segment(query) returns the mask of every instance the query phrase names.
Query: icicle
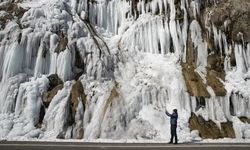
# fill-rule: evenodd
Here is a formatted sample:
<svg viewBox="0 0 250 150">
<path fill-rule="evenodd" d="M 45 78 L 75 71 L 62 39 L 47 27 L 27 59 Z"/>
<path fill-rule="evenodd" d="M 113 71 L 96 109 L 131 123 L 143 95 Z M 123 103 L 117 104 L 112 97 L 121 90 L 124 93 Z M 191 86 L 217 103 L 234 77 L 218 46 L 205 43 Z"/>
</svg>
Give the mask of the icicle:
<svg viewBox="0 0 250 150">
<path fill-rule="evenodd" d="M 72 77 L 72 64 L 71 60 L 73 56 L 71 56 L 71 54 L 70 50 L 66 49 L 64 52 L 62 52 L 58 55 L 57 68 L 58 69 L 57 72 L 59 76 L 60 77 L 65 81 L 70 80 Z"/>
<path fill-rule="evenodd" d="M 163 4 L 162 0 L 158 0 L 157 3 L 158 3 L 159 11 L 160 14 L 163 14 Z"/>
<path fill-rule="evenodd" d="M 15 106 L 16 98 L 19 91 L 20 93 L 19 88 L 20 84 L 25 81 L 27 76 L 24 74 L 19 74 L 15 76 L 10 78 L 6 81 L 4 82 L 0 82 L 0 92 L 1 96 L 0 101 L 0 114 L 3 113 L 13 113 L 15 109 Z"/>
<path fill-rule="evenodd" d="M 21 73 L 23 69 L 23 62 L 24 52 L 22 48 L 17 42 L 14 42 L 14 43 L 10 45 L 9 49 L 4 59 L 2 74 L 2 81 L 6 81 L 8 78 L 13 76 L 17 74 L 17 73 Z"/>
<path fill-rule="evenodd" d="M 153 39 L 152 34 L 152 28 L 151 24 L 152 22 L 151 21 L 147 23 L 148 35 L 148 41 L 147 41 L 149 44 L 149 51 L 147 52 L 153 53 L 154 49 L 152 44 L 153 40 L 152 37 Z"/>
<path fill-rule="evenodd" d="M 166 39 L 165 43 L 166 41 L 166 54 L 170 52 L 171 51 L 170 48 L 170 39 L 171 41 L 170 37 L 171 39 L 171 34 L 170 34 L 168 21 L 166 18 L 165 25 Z"/>
<path fill-rule="evenodd" d="M 207 55 L 208 57 L 207 50 L 207 44 L 203 42 L 202 36 L 201 33 L 201 29 L 199 24 L 195 19 L 190 25 L 191 34 L 191 38 L 194 44 L 195 48 L 197 48 L 197 54 L 198 52 L 197 61 L 197 66 L 201 66 L 205 68 L 207 65 Z"/>
<path fill-rule="evenodd" d="M 182 36 L 180 37 L 183 37 L 183 46 L 184 44 L 183 50 L 183 54 L 182 61 L 185 62 L 186 62 L 186 55 L 187 47 L 186 42 L 187 44 L 187 39 L 188 35 L 187 37 L 188 27 L 188 16 L 187 11 L 185 7 L 185 1 L 183 0 L 181 2 L 181 8 L 184 12 L 184 22 L 182 30 Z"/>
<path fill-rule="evenodd" d="M 234 49 L 235 57 L 236 61 L 237 73 L 241 76 L 244 71 L 244 65 L 243 60 L 244 62 L 243 58 L 242 53 L 243 48 L 242 50 L 242 45 L 236 44 L 235 45 Z"/>
<path fill-rule="evenodd" d="M 174 47 L 175 53 L 179 58 L 180 55 L 180 49 L 179 40 L 177 34 L 178 36 L 177 29 L 175 19 L 175 15 L 172 15 L 176 13 L 175 12 L 174 4 L 170 4 L 172 5 L 171 8 L 171 15 L 170 19 L 171 17 L 169 24 L 170 32 L 172 39 Z"/>
<path fill-rule="evenodd" d="M 163 24 L 163 20 L 159 20 L 158 23 L 158 28 L 157 26 L 158 30 L 158 35 L 157 36 L 159 37 L 159 41 L 160 45 L 161 54 L 166 54 L 167 52 L 166 51 L 167 47 L 166 44 L 167 46 L 166 37 L 167 39 L 166 34 L 167 34 L 164 29 Z"/>
<path fill-rule="evenodd" d="M 246 53 L 246 59 L 248 66 L 248 71 L 250 71 L 250 43 L 247 44 Z"/>
<path fill-rule="evenodd" d="M 197 17 L 199 14 L 199 2 L 198 4 L 197 0 L 194 1 L 193 2 L 192 0 L 191 5 L 193 9 L 193 13 L 196 20 L 197 18 Z"/>
<path fill-rule="evenodd" d="M 151 30 L 152 28 L 152 34 L 151 32 L 152 38 L 152 43 L 153 49 L 153 53 L 157 54 L 161 53 L 159 52 L 158 41 L 158 33 L 157 35 L 158 31 L 157 32 L 158 29 L 157 24 L 157 20 L 152 20 L 151 24 L 152 22 Z"/>
</svg>

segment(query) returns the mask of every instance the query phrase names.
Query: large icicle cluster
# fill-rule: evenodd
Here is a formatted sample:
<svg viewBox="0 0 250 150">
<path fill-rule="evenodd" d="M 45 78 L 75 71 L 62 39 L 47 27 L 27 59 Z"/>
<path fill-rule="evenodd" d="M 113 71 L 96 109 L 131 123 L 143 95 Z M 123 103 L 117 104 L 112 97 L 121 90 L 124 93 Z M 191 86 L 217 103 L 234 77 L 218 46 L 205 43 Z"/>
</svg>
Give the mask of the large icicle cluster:
<svg viewBox="0 0 250 150">
<path fill-rule="evenodd" d="M 75 138 L 88 140 L 101 139 L 134 139 L 169 140 L 169 120 L 163 111 L 177 108 L 179 112 L 178 131 L 180 142 L 200 140 L 198 133 L 189 129 L 189 119 L 192 113 L 202 116 L 206 121 L 211 120 L 221 129 L 221 122 L 232 122 L 236 138 L 250 138 L 250 125 L 240 121 L 239 117 L 245 116 L 250 118 L 250 43 L 244 41 L 243 33 L 238 34 L 240 41 L 234 41 L 220 28 L 211 22 L 210 13 L 204 14 L 205 7 L 212 7 L 221 2 L 213 0 L 75 0 L 29 0 L 17 1 L 5 0 L 0 2 L 0 96 L 0 139 L 27 139 L 31 138 L 46 139 L 64 138 L 68 139 Z"/>
</svg>

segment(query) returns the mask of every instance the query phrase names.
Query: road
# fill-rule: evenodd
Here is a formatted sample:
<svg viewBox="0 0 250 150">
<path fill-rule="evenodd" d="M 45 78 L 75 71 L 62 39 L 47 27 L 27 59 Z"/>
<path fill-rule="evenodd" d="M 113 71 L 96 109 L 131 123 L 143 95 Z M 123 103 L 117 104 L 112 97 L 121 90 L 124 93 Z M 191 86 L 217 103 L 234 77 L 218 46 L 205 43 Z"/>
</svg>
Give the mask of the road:
<svg viewBox="0 0 250 150">
<path fill-rule="evenodd" d="M 16 142 L 9 142 L 4 141 L 0 142 L 0 150 L 202 150 L 250 150 L 250 144 L 199 144 L 195 143 L 181 144 L 175 145 L 171 144 L 167 144 L 145 143 L 132 143 L 128 144 L 120 143 L 92 143 L 70 142 Z"/>
</svg>

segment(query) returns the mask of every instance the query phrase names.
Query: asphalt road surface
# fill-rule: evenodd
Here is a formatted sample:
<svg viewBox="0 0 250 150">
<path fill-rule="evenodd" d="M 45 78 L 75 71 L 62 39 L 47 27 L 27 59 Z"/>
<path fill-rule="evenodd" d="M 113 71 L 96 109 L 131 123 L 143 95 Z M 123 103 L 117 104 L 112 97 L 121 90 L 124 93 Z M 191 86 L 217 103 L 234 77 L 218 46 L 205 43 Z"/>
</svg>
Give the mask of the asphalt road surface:
<svg viewBox="0 0 250 150">
<path fill-rule="evenodd" d="M 125 143 L 92 143 L 70 142 L 9 142 L 3 141 L 1 142 L 0 143 L 0 150 L 250 150 L 250 144 L 210 144 L 202 144 L 194 143 L 176 144 L 178 145 L 170 144 L 166 144 L 144 143 L 133 143 L 129 144 Z"/>
</svg>

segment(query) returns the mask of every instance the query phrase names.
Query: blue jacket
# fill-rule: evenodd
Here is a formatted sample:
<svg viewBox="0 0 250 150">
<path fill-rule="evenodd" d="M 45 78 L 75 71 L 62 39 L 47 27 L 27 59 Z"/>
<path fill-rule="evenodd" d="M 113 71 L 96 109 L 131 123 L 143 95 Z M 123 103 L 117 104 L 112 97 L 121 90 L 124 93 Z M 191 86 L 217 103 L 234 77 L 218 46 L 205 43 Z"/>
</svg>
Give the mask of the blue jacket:
<svg viewBox="0 0 250 150">
<path fill-rule="evenodd" d="M 173 125 L 177 126 L 178 113 L 173 113 L 171 114 L 166 111 L 166 115 L 170 117 L 171 119 L 170 120 L 170 124 Z"/>
</svg>

